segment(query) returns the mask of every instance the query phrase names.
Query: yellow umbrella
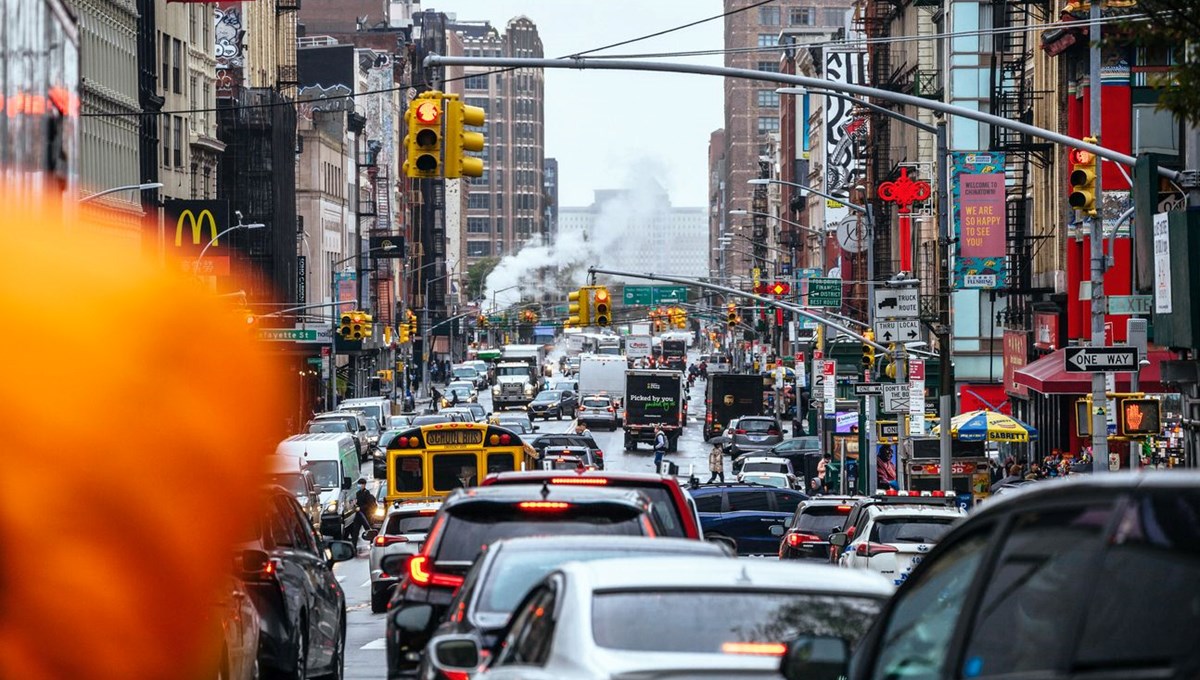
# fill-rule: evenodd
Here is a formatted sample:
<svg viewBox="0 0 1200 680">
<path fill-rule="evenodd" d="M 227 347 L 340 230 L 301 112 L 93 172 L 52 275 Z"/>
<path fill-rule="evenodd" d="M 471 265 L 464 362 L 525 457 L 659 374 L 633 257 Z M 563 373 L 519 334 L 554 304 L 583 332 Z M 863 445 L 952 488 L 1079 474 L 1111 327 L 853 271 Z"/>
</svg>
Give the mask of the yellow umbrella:
<svg viewBox="0 0 1200 680">
<path fill-rule="evenodd" d="M 951 436 L 960 441 L 987 441 L 1023 443 L 1037 440 L 1038 434 L 1036 428 L 1013 417 L 995 411 L 977 410 L 957 415 L 951 419 Z M 939 427 L 932 430 L 934 435 L 939 434 Z"/>
</svg>

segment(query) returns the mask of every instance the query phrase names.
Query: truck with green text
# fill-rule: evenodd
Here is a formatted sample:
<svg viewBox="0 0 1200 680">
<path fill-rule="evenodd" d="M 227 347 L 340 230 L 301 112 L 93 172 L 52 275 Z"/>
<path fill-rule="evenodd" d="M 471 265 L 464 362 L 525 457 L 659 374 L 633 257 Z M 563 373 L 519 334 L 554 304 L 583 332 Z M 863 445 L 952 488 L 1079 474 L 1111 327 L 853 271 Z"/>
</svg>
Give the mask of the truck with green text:
<svg viewBox="0 0 1200 680">
<path fill-rule="evenodd" d="M 668 439 L 668 451 L 675 451 L 684 423 L 684 394 L 685 384 L 682 372 L 673 370 L 649 370 L 634 369 L 626 371 L 625 385 L 624 450 L 634 450 L 639 442 L 646 442 L 653 446 L 655 425 L 661 424 Z"/>
</svg>

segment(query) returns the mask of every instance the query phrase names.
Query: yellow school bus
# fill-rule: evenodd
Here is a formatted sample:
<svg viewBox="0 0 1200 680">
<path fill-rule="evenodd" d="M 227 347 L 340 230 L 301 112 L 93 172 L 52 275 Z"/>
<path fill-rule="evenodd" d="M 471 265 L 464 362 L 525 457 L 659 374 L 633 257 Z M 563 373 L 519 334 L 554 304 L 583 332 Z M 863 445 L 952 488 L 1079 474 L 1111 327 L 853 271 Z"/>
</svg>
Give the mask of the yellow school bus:
<svg viewBox="0 0 1200 680">
<path fill-rule="evenodd" d="M 531 470 L 537 468 L 537 452 L 515 433 L 496 424 L 451 422 L 415 427 L 393 438 L 387 452 L 388 466 L 388 501 L 444 497 L 455 489 L 477 486 L 481 478 L 493 472 Z"/>
</svg>

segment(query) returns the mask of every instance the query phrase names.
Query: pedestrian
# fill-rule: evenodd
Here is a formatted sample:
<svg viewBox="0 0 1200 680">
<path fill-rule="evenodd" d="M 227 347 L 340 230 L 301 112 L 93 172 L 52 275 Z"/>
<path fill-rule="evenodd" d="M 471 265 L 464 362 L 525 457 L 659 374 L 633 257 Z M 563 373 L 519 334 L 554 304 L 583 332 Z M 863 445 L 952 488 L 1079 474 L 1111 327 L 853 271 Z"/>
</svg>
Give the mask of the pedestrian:
<svg viewBox="0 0 1200 680">
<path fill-rule="evenodd" d="M 878 453 L 877 478 L 877 487 L 880 489 L 888 488 L 897 489 L 895 464 L 891 461 L 892 452 L 890 445 L 882 445 L 879 449 Z"/>
<path fill-rule="evenodd" d="M 720 445 L 712 446 L 708 459 L 711 476 L 707 483 L 711 485 L 714 481 L 719 478 L 721 483 L 725 483 L 724 472 L 724 455 Z"/>
<path fill-rule="evenodd" d="M 828 467 L 832 459 L 831 453 L 825 452 L 817 465 L 818 494 L 828 493 L 828 486 L 827 481 Z"/>
<path fill-rule="evenodd" d="M 662 461 L 668 445 L 668 440 L 667 436 L 663 430 L 662 423 L 657 423 L 654 428 L 655 436 L 653 448 L 654 454 L 654 467 L 656 471 L 660 471 Z"/>
<path fill-rule="evenodd" d="M 431 406 L 433 414 L 438 412 L 442 395 L 435 386 L 431 388 L 432 395 Z"/>
<path fill-rule="evenodd" d="M 404 411 L 409 412 L 413 411 L 415 408 L 415 400 L 411 390 L 407 390 L 404 396 L 403 407 Z"/>
<path fill-rule="evenodd" d="M 357 543 L 361 533 L 371 529 L 369 518 L 374 512 L 376 505 L 376 500 L 374 496 L 367 488 L 367 481 L 364 477 L 357 481 L 358 489 L 356 496 L 357 510 L 352 528 L 350 540 L 357 550 Z"/>
<path fill-rule="evenodd" d="M 575 434 L 588 437 L 590 439 L 592 436 L 592 434 L 585 424 L 581 421 L 577 420 L 575 424 Z"/>
</svg>

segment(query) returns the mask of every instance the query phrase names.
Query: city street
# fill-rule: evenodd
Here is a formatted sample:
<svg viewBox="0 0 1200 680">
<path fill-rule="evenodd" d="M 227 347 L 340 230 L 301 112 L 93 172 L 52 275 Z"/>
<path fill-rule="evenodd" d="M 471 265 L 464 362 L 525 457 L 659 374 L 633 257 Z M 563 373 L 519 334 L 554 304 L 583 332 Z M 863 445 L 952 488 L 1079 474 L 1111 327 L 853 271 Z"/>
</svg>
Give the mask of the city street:
<svg viewBox="0 0 1200 680">
<path fill-rule="evenodd" d="M 386 675 L 384 614 L 373 614 L 370 610 L 370 585 L 367 549 L 363 548 L 356 559 L 336 565 L 335 572 L 345 592 L 347 607 L 346 678 L 379 679 Z M 688 425 L 679 443 L 678 452 L 664 458 L 679 465 L 680 474 L 686 477 L 690 465 L 701 481 L 707 480 L 707 447 L 702 440 L 702 424 L 704 416 L 704 382 L 697 381 L 690 394 Z M 607 469 L 650 473 L 653 467 L 653 452 L 647 444 L 642 444 L 636 451 L 624 452 L 622 430 L 608 431 L 593 428 L 592 436 L 604 452 Z M 535 420 L 539 430 L 536 434 L 570 432 L 573 428 L 573 420 Z M 480 394 L 480 402 L 491 411 L 490 395 L 485 391 Z"/>
</svg>

